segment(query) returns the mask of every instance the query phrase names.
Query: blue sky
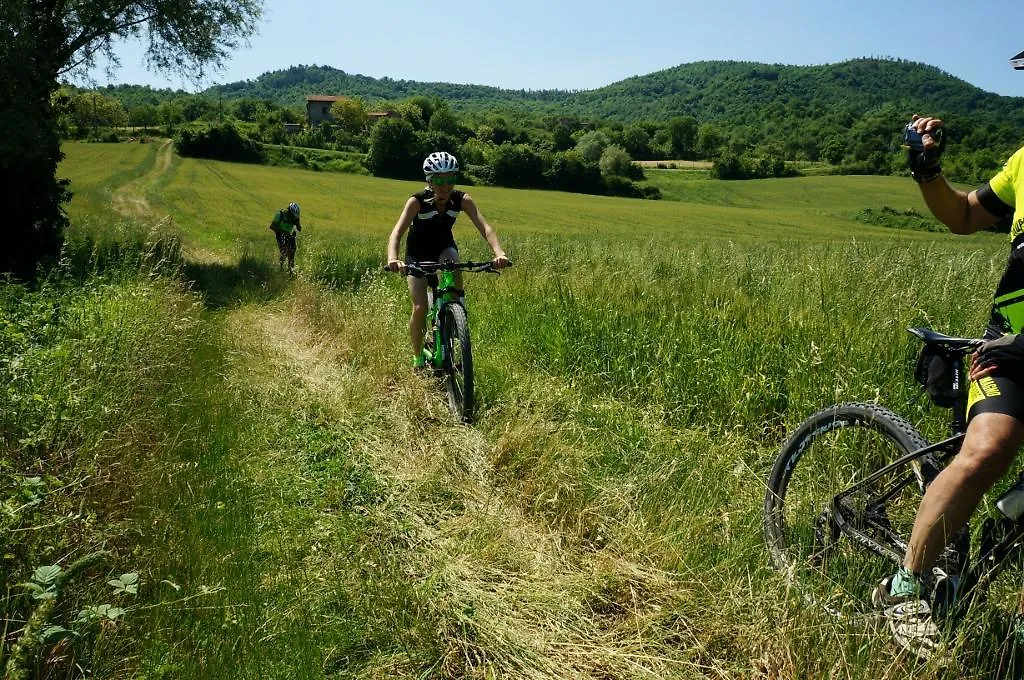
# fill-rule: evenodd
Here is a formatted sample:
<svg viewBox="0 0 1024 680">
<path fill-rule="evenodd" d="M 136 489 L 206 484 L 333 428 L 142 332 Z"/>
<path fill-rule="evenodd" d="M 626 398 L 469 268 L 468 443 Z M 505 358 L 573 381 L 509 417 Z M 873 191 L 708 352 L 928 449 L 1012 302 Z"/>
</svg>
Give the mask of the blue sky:
<svg viewBox="0 0 1024 680">
<path fill-rule="evenodd" d="M 693 61 L 727 59 L 798 65 L 826 64 L 864 56 L 898 57 L 934 65 L 983 89 L 1005 95 L 1024 96 L 1024 72 L 1013 72 L 1006 60 L 1024 48 L 1024 3 L 935 0 L 926 3 L 818 0 L 701 0 L 519 0 L 515 3 L 480 0 L 464 3 L 399 0 L 353 2 L 318 0 L 265 0 L 265 19 L 249 47 L 237 50 L 224 68 L 196 85 L 182 77 L 152 74 L 145 69 L 139 44 L 127 43 L 117 47 L 123 66 L 109 79 L 101 66 L 91 73 L 97 84 L 132 83 L 196 90 L 214 84 L 255 78 L 265 72 L 299 64 L 321 64 L 372 77 L 479 84 L 518 89 L 590 89 Z"/>
</svg>

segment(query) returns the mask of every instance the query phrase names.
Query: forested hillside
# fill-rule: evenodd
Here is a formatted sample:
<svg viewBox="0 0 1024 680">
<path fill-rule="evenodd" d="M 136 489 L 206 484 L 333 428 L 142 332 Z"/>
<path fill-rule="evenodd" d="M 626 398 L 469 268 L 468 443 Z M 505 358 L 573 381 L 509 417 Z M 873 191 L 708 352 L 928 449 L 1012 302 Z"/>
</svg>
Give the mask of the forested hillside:
<svg viewBox="0 0 1024 680">
<path fill-rule="evenodd" d="M 342 137 L 325 128 L 303 138 L 285 136 L 282 123 L 305 121 L 305 97 L 312 94 L 345 95 L 367 110 L 389 110 L 413 126 L 395 136 L 391 148 L 404 150 L 443 146 L 464 155 L 472 165 L 489 167 L 477 174 L 479 180 L 509 186 L 528 185 L 522 177 L 559 174 L 551 154 L 575 149 L 590 132 L 598 133 L 601 146 L 588 160 L 594 165 L 608 144 L 622 148 L 633 160 L 708 159 L 716 161 L 715 176 L 726 178 L 785 175 L 782 161 L 822 161 L 839 173 L 882 174 L 906 171 L 897 133 L 913 112 L 936 114 L 947 120 L 951 146 L 944 168 L 951 179 L 972 184 L 988 177 L 1019 144 L 1024 121 L 1024 99 L 991 94 L 932 66 L 900 60 L 871 58 L 817 66 L 790 66 L 743 62 L 696 62 L 625 80 L 594 90 L 580 92 L 507 90 L 492 87 L 370 78 L 323 66 L 298 66 L 265 74 L 254 80 L 216 86 L 198 95 L 134 86 L 107 88 L 102 94 L 121 102 L 135 120 L 166 123 L 232 119 L 260 124 L 259 141 L 369 153 L 368 164 L 375 174 L 408 175 L 419 167 L 409 159 L 388 151 L 386 162 L 378 164 L 367 128 L 357 124 Z M 575 191 L 598 191 L 595 180 L 574 171 L 572 181 L 551 180 L 537 186 Z M 410 142 L 412 133 L 445 132 L 450 136 Z M 503 173 L 505 156 L 514 156 L 515 172 Z M 95 99 L 78 108 L 95 117 Z"/>
<path fill-rule="evenodd" d="M 867 110 L 889 103 L 915 110 L 1002 117 L 1018 127 L 1024 120 L 1022 98 L 1006 97 L 987 92 L 929 65 L 899 60 L 859 59 L 835 64 L 816 66 L 793 66 L 721 61 L 696 62 L 624 80 L 595 90 L 576 92 L 557 90 L 509 90 L 480 85 L 421 82 L 355 75 L 327 66 L 296 66 L 264 74 L 255 79 L 210 87 L 203 95 L 229 99 L 248 98 L 269 100 L 284 106 L 300 106 L 310 94 L 348 95 L 369 100 L 398 100 L 418 95 L 441 97 L 459 111 L 514 107 L 541 113 L 556 113 L 616 121 L 654 120 L 689 114 L 702 121 L 751 122 L 749 116 L 756 110 L 759 122 L 792 119 L 828 119 L 848 125 Z M 107 89 L 125 103 L 155 103 L 184 94 L 170 90 L 155 90 L 142 86 L 120 86 Z"/>
</svg>

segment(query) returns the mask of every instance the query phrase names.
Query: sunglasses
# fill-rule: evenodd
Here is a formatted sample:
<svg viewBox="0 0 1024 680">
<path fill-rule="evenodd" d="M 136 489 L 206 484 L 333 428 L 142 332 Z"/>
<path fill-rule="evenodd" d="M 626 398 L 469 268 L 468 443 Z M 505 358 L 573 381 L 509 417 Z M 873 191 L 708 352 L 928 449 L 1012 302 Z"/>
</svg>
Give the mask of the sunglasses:
<svg viewBox="0 0 1024 680">
<path fill-rule="evenodd" d="M 457 178 L 455 175 L 445 176 L 440 176 L 436 175 L 431 177 L 429 181 L 433 184 L 437 186 L 455 185 Z"/>
</svg>

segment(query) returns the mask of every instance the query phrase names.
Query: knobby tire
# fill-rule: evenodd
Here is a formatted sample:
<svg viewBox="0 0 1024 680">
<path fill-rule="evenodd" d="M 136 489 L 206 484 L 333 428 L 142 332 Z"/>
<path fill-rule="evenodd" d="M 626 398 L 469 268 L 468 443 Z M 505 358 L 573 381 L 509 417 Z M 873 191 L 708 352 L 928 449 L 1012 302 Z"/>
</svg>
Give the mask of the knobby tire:
<svg viewBox="0 0 1024 680">
<path fill-rule="evenodd" d="M 872 553 L 849 537 L 837 534 L 830 524 L 829 500 L 833 497 L 904 454 L 926 447 L 927 441 L 910 423 L 887 409 L 871 404 L 840 404 L 816 413 L 803 422 L 782 447 L 769 477 L 764 506 L 764 533 L 773 566 L 787 576 L 791 587 L 797 589 L 805 599 L 840 617 L 870 611 L 870 591 L 881 578 L 894 570 L 893 562 Z M 921 495 L 920 486 L 914 482 L 885 504 L 884 512 L 893 534 L 906 544 Z M 850 499 L 856 513 L 861 512 L 856 495 Z M 893 474 L 910 474 L 909 466 Z"/>
<path fill-rule="evenodd" d="M 447 388 L 450 408 L 457 421 L 468 424 L 472 419 L 474 406 L 472 353 L 467 318 L 464 307 L 458 303 L 450 303 L 445 306 L 444 311 L 443 340 L 445 348 L 445 371 L 447 375 Z"/>
</svg>

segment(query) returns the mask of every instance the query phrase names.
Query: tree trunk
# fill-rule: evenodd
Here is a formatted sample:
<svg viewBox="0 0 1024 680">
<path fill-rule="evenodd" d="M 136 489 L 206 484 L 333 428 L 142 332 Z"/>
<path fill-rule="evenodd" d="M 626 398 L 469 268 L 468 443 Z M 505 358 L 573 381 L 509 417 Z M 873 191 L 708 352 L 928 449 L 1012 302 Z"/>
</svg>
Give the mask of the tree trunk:
<svg viewBox="0 0 1024 680">
<path fill-rule="evenodd" d="M 62 157 L 55 113 L 49 100 L 56 88 L 59 66 L 56 62 L 64 42 L 62 25 L 51 2 L 37 2 L 22 4 L 23 20 L 13 24 L 22 30 L 0 32 L 0 130 L 4 131 L 0 138 L 0 209 L 4 213 L 0 223 L 0 272 L 8 272 L 22 279 L 33 279 L 39 271 L 39 265 L 55 260 L 61 249 L 63 232 L 67 222 L 62 206 L 70 197 L 65 181 L 56 179 L 57 166 Z"/>
</svg>

